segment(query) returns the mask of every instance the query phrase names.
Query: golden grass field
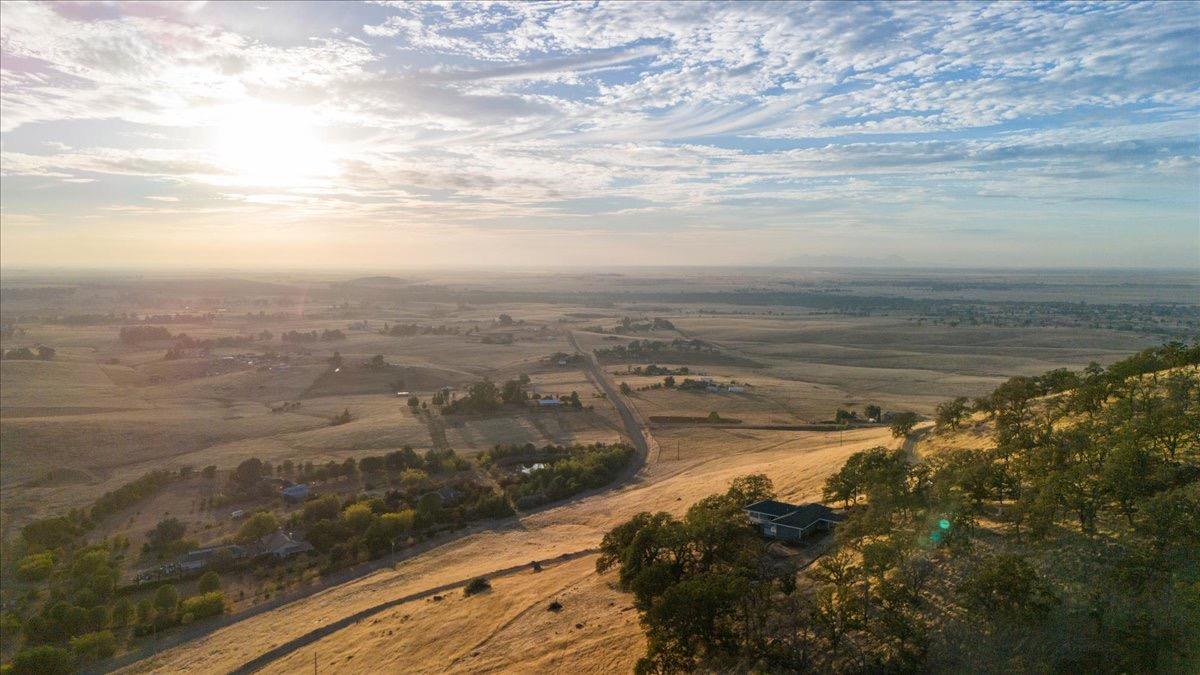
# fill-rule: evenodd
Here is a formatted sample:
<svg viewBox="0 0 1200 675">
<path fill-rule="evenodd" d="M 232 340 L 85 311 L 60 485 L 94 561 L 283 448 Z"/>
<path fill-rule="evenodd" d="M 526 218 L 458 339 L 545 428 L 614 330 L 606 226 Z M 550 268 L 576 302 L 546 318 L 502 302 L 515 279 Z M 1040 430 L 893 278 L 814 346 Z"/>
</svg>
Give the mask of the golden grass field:
<svg viewBox="0 0 1200 675">
<path fill-rule="evenodd" d="M 749 473 L 765 473 L 773 480 L 782 499 L 818 500 L 824 480 L 853 452 L 875 445 L 895 443 L 886 429 L 849 430 L 841 440 L 834 434 L 769 431 L 738 431 L 736 435 L 704 440 L 709 431 L 685 429 L 657 440 L 666 447 L 680 440 L 681 457 L 652 458 L 643 472 L 628 486 L 530 515 L 503 529 L 478 531 L 385 570 L 254 617 L 132 666 L 127 672 L 204 672 L 229 670 L 275 646 L 330 621 L 380 603 L 453 581 L 469 579 L 498 569 L 595 547 L 607 529 L 642 510 L 680 513 L 698 499 L 723 489 L 731 478 Z M 595 556 L 587 556 L 566 564 L 498 579 L 490 592 L 466 598 L 460 590 L 447 591 L 442 602 L 422 600 L 399 606 L 299 650 L 272 665 L 268 672 L 293 672 L 311 667 L 316 652 L 320 672 L 361 672 L 371 664 L 394 664 L 412 672 L 580 670 L 584 672 L 628 671 L 641 653 L 641 630 L 627 598 L 613 589 L 613 575 L 597 576 L 594 570 Z M 555 615 L 544 608 L 556 598 L 565 606 Z"/>
<path fill-rule="evenodd" d="M 711 411 L 752 424 L 799 424 L 830 419 L 838 407 L 860 410 L 867 404 L 928 414 L 948 397 L 981 395 L 1009 376 L 1113 360 L 1160 341 L 1153 336 L 1099 329 L 968 327 L 924 324 L 900 315 L 849 316 L 791 308 L 625 304 L 483 303 L 364 300 L 351 307 L 311 299 L 292 286 L 255 287 L 238 297 L 239 285 L 216 285 L 183 299 L 171 284 L 144 292 L 135 308 L 118 292 L 84 293 L 72 301 L 4 307 L 33 316 L 90 311 L 186 312 L 222 308 L 212 322 L 168 326 L 198 339 L 272 332 L 273 340 L 165 361 L 166 343 L 127 345 L 118 341 L 118 325 L 70 326 L 21 319 L 22 335 L 3 337 L 2 349 L 46 343 L 58 350 L 54 361 L 0 361 L 0 452 L 3 528 L 6 536 L 32 518 L 65 512 L 154 469 L 232 467 L 246 458 L 320 462 L 378 454 L 403 447 L 448 447 L 468 456 L 501 443 L 566 444 L 617 441 L 624 435 L 620 417 L 579 365 L 559 366 L 549 355 L 572 352 L 568 330 L 587 351 L 640 340 L 701 339 L 719 348 L 731 364 L 687 364 L 693 374 L 746 385 L 744 393 L 642 389 L 663 380 L 624 374 L 633 363 L 605 365 L 613 380 L 634 388 L 627 398 L 643 419 L 654 415 L 705 416 Z M 527 515 L 491 529 L 470 528 L 463 535 L 386 569 L 242 621 L 127 668 L 131 672 L 215 672 L 228 670 L 319 626 L 383 602 L 510 566 L 595 548 L 609 528 L 643 509 L 678 513 L 741 474 L 765 472 L 784 499 L 818 500 L 825 478 L 856 450 L 896 442 L 885 427 L 833 433 L 663 426 L 653 428 L 653 451 L 632 483 Z M 422 599 L 381 612 L 270 663 L 269 672 L 307 671 L 316 659 L 319 672 L 628 672 L 642 652 L 642 633 L 627 598 L 594 571 L 595 555 L 496 579 L 490 592 L 470 597 L 452 589 L 439 601 Z M 579 395 L 587 411 L 513 410 L 490 416 L 442 416 L 431 407 L 415 414 L 394 391 L 396 383 L 425 401 L 444 386 L 460 392 L 483 376 L 500 381 L 529 374 L 531 392 Z M 191 488 L 158 495 L 103 532 L 127 534 L 135 544 L 164 514 L 185 516 L 202 544 L 231 535 L 234 525 L 196 507 L 203 494 Z M 528 290 L 550 283 L 585 290 L 594 286 L 692 288 L 688 275 L 530 275 L 508 277 L 511 289 Z M 623 316 L 667 318 L 677 327 L 631 335 L 611 334 Z M 385 322 L 452 327 L 457 334 L 394 337 L 376 332 Z M 284 345 L 280 333 L 331 329 L 345 331 L 345 341 Z M 952 437 L 930 436 L 919 450 L 983 443 L 982 431 L 967 430 Z M 263 368 L 227 358 L 266 350 L 289 356 L 286 367 Z M 248 318 L 268 301 L 254 294 L 284 294 L 287 317 Z M 742 277 L 720 277 L 707 282 L 714 289 L 738 288 Z M 512 334 L 513 344 L 485 343 L 483 335 Z M 372 371 L 362 364 L 381 354 L 390 368 Z M 355 420 L 335 427 L 328 421 L 345 409 Z M 420 283 L 453 285 L 455 277 L 441 274 Z M 287 400 L 302 404 L 286 413 L 271 410 Z M 343 357 L 340 371 L 328 364 L 335 350 Z M 564 606 L 558 614 L 545 608 L 555 598 Z M 368 321 L 368 330 L 350 329 L 351 322 Z"/>
</svg>

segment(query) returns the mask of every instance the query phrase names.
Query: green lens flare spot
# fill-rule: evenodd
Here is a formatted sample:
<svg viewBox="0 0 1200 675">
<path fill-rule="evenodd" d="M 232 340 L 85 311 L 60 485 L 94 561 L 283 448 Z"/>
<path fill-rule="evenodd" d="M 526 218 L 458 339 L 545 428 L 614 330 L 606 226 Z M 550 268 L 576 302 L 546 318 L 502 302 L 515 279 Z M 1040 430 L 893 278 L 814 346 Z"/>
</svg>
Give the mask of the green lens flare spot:
<svg viewBox="0 0 1200 675">
<path fill-rule="evenodd" d="M 935 544 L 941 542 L 942 535 L 940 531 L 934 531 L 930 536 L 931 541 Z"/>
<path fill-rule="evenodd" d="M 948 530 L 951 525 L 950 521 L 947 519 L 941 519 L 939 522 L 939 527 L 943 530 Z"/>
</svg>

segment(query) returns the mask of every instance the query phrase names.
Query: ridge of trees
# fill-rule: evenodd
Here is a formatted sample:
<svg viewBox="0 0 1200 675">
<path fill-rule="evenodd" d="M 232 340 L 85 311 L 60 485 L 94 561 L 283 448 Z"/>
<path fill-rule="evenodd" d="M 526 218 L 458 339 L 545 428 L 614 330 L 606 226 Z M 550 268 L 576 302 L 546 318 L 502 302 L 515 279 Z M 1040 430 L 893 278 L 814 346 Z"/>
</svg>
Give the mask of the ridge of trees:
<svg viewBox="0 0 1200 675">
<path fill-rule="evenodd" d="M 700 500 L 681 520 L 664 513 L 641 513 L 610 531 L 603 540 L 597 571 L 616 570 L 619 587 L 633 595 L 648 641 L 637 672 L 863 672 L 976 671 L 982 668 L 1069 672 L 1184 672 L 1195 668 L 1200 654 L 1200 515 L 1200 346 L 1168 343 L 1110 365 L 1008 380 L 983 400 L 993 427 L 993 444 L 985 449 L 950 449 L 922 459 L 883 446 L 855 453 L 826 481 L 825 498 L 850 507 L 832 549 L 802 574 L 766 554 L 764 542 L 747 522 L 740 508 L 774 493 L 764 475 L 737 479 L 726 493 Z M 940 411 L 941 428 L 952 429 L 966 417 L 958 399 Z"/>
</svg>

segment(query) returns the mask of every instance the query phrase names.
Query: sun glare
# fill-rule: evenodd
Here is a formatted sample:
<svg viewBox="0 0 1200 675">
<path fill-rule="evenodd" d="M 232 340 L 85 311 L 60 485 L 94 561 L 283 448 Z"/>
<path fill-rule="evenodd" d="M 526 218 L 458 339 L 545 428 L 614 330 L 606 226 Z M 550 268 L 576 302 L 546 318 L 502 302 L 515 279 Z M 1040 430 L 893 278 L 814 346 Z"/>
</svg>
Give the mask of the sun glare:
<svg viewBox="0 0 1200 675">
<path fill-rule="evenodd" d="M 332 146 L 320 137 L 318 121 L 310 111 L 291 106 L 257 103 L 232 106 L 222 117 L 213 139 L 213 150 L 219 165 L 228 175 L 231 182 L 242 185 L 285 187 L 311 184 L 336 173 L 337 169 Z"/>
</svg>

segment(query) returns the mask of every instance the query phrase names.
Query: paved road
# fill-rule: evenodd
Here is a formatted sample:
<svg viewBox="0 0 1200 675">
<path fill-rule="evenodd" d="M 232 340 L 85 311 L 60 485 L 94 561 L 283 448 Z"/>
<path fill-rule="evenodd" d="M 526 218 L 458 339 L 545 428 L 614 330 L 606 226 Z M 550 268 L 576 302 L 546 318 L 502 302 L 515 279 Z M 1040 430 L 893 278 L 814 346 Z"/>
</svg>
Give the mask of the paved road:
<svg viewBox="0 0 1200 675">
<path fill-rule="evenodd" d="M 245 675 L 258 671 L 272 662 L 375 614 L 403 604 L 465 586 L 471 579 L 464 579 L 383 602 L 327 624 L 277 646 L 247 662 L 233 671 L 233 675 Z M 636 411 L 631 407 L 600 365 L 593 353 L 584 351 L 578 344 L 573 333 L 568 333 L 569 340 L 574 348 L 586 358 L 590 378 L 603 390 L 618 412 L 626 429 L 626 433 L 637 452 L 638 458 L 614 484 L 623 483 L 637 473 L 645 463 L 654 440 L 646 431 L 646 426 Z M 598 552 L 598 548 L 588 548 L 539 562 L 543 567 Z M 511 575 L 530 568 L 530 564 L 522 564 L 486 573 L 487 578 Z"/>
<path fill-rule="evenodd" d="M 585 357 L 589 374 L 592 380 L 600 387 L 619 414 L 626 429 L 626 433 L 638 454 L 638 461 L 634 462 L 631 470 L 634 474 L 642 468 L 651 452 L 651 446 L 657 447 L 656 443 L 647 431 L 648 427 L 637 411 L 629 405 L 607 373 L 601 366 L 593 353 L 582 349 L 579 345 L 573 332 L 568 332 L 568 338 L 573 348 Z"/>
<path fill-rule="evenodd" d="M 448 538 L 438 538 L 407 551 L 347 570 L 323 581 L 317 587 L 302 589 L 254 607 L 244 612 L 182 630 L 134 651 L 95 665 L 87 672 L 109 672 L 145 659 L 233 624 L 339 584 L 355 579 L 444 543 Z M 578 344 L 573 334 L 567 333 L 573 347 L 586 358 L 589 375 L 604 392 L 622 419 L 626 432 L 637 453 L 637 458 L 618 479 L 608 486 L 576 496 L 576 500 L 620 485 L 631 479 L 644 465 L 652 447 L 657 447 L 641 417 L 628 403 L 591 352 L 585 352 Z M 282 644 L 242 665 L 234 673 L 251 673 L 284 656 L 369 616 L 404 603 L 434 595 L 465 585 L 468 578 L 383 602 L 323 626 Z M 596 548 L 588 548 L 542 562 L 543 566 L 598 552 Z M 484 576 L 490 578 L 512 574 L 530 567 L 524 564 L 490 572 Z"/>
</svg>

